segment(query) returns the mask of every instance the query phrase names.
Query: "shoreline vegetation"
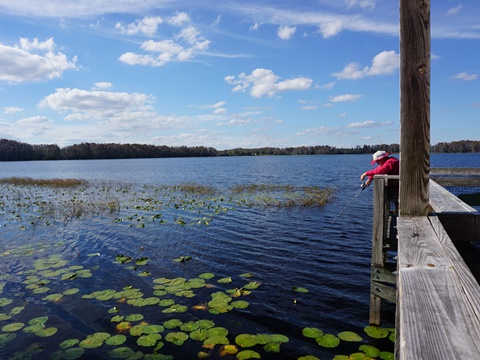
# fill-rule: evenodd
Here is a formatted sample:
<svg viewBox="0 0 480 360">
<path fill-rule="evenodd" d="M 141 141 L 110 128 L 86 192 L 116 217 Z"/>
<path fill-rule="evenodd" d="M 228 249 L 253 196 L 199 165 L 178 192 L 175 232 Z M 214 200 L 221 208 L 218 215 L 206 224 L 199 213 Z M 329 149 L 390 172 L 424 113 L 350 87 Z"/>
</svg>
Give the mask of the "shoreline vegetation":
<svg viewBox="0 0 480 360">
<path fill-rule="evenodd" d="M 46 144 L 34 145 L 7 139 L 0 139 L 0 161 L 62 160 L 118 159 L 149 158 L 199 157 L 234 156 L 298 155 L 327 155 L 350 154 L 371 154 L 380 149 L 393 153 L 399 153 L 400 149 L 399 144 L 382 144 L 357 146 L 353 148 L 338 148 L 326 145 L 306 146 L 280 148 L 274 147 L 248 148 L 238 148 L 227 150 L 218 150 L 212 147 L 196 146 L 192 147 L 182 146 L 171 147 L 164 145 L 132 144 L 102 143 L 81 143 L 63 147 L 53 144 Z M 447 143 L 443 142 L 431 146 L 431 153 L 480 153 L 480 141 L 472 140 L 462 140 Z"/>
</svg>

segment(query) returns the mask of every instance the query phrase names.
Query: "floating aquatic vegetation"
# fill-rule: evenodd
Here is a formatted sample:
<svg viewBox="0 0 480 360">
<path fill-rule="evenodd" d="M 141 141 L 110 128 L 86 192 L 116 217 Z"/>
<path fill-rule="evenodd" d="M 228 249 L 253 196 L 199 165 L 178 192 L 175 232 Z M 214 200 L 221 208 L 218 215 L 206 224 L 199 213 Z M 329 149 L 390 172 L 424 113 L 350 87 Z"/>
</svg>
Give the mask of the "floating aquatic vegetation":
<svg viewBox="0 0 480 360">
<path fill-rule="evenodd" d="M 330 200 L 334 189 L 315 187 L 299 187 L 288 185 L 247 184 L 235 186 L 229 189 L 219 189 L 199 184 L 184 184 L 165 186 L 144 186 L 140 188 L 134 188 L 125 184 L 88 182 L 80 179 L 53 179 L 5 178 L 0 180 L 0 190 L 3 195 L 0 200 L 0 219 L 6 224 L 18 224 L 22 230 L 30 226 L 51 225 L 57 222 L 65 223 L 75 219 L 103 215 L 115 215 L 114 223 L 143 228 L 152 224 L 166 224 L 170 223 L 186 226 L 210 225 L 216 215 L 228 212 L 240 207 L 275 207 L 280 208 L 325 206 Z"/>
<path fill-rule="evenodd" d="M 101 354 L 113 358 L 144 359 L 173 359 L 173 354 L 161 354 L 160 351 L 169 352 L 178 347 L 181 353 L 186 346 L 203 358 L 214 353 L 229 359 L 261 358 L 269 353 L 282 359 L 282 352 L 290 340 L 286 335 L 266 333 L 240 333 L 235 324 L 224 320 L 224 316 L 247 313 L 252 304 L 248 297 L 263 289 L 263 284 L 251 273 L 219 277 L 211 271 L 198 272 L 190 278 L 186 275 L 166 277 L 164 273 L 150 266 L 156 261 L 146 256 L 138 257 L 122 254 L 109 257 L 102 252 L 102 256 L 87 256 L 95 265 L 88 269 L 78 265 L 66 255 L 55 254 L 55 246 L 29 244 L 6 250 L 1 256 L 16 259 L 27 257 L 26 269 L 4 277 L 0 289 L 5 294 L 10 294 L 11 284 L 24 289 L 24 295 L 17 297 L 6 295 L 0 298 L 0 352 L 20 342 L 32 344 L 27 349 L 16 354 L 17 358 L 28 358 L 37 352 L 48 351 L 49 359 L 55 360 L 88 358 L 89 354 Z M 47 316 L 32 317 L 33 305 L 66 309 L 80 301 L 83 309 L 91 308 L 105 319 L 101 331 L 92 327 L 77 336 L 62 331 L 57 318 L 53 321 Z M 305 338 L 311 345 L 323 348 L 341 348 L 342 344 L 358 342 L 360 352 L 346 355 L 345 359 L 356 357 L 390 359 L 393 354 L 370 347 L 361 336 L 351 331 L 343 331 L 336 335 L 326 333 L 318 328 L 306 327 L 302 331 Z M 117 282 L 98 284 L 97 272 L 91 270 L 103 266 L 120 269 L 122 273 L 136 275 L 136 267 L 151 267 L 151 276 L 143 278 L 133 285 L 121 285 Z M 370 337 L 394 339 L 394 330 L 375 327 L 365 327 L 364 331 Z M 48 343 L 47 350 L 34 344 L 38 341 Z M 171 264 L 173 268 L 182 272 L 187 268 Z M 301 359 L 314 360 L 314 355 L 304 355 Z M 305 288 L 298 286 L 294 290 L 301 293 Z M 336 359 L 343 359 L 340 354 Z M 29 299 L 26 303 L 23 296 Z M 190 258 L 186 256 L 177 259 Z M 193 310 L 208 310 L 203 312 Z"/>
</svg>

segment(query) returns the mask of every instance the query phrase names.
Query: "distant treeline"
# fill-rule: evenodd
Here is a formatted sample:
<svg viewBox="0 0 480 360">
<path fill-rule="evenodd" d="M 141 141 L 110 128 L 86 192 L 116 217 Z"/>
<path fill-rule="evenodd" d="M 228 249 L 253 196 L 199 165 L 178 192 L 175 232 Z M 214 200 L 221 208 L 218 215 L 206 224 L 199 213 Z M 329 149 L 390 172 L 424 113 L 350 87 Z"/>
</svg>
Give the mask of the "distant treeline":
<svg viewBox="0 0 480 360">
<path fill-rule="evenodd" d="M 391 144 L 365 145 L 352 148 L 339 148 L 323 145 L 280 148 L 271 147 L 253 148 L 248 149 L 242 148 L 237 148 L 229 150 L 217 150 L 211 147 L 198 146 L 192 147 L 183 146 L 175 147 L 139 144 L 120 144 L 110 143 L 106 144 L 84 143 L 67 146 L 62 148 L 54 144 L 34 145 L 7 139 L 0 139 L 0 161 L 50 160 L 110 159 L 147 158 L 190 157 L 237 156 L 272 155 L 319 155 L 342 154 L 371 154 L 380 149 L 393 153 L 399 153 L 399 144 Z M 431 147 L 431 152 L 438 153 L 459 153 L 480 152 L 480 141 L 463 140 L 447 143 L 440 143 Z"/>
</svg>

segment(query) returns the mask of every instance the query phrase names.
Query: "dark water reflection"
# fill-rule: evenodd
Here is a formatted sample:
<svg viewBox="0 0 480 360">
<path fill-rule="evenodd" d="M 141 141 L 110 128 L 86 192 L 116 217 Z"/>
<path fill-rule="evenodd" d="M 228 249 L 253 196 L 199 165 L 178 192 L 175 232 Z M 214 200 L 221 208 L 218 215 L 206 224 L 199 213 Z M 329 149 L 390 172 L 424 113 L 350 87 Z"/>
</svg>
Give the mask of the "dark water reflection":
<svg viewBox="0 0 480 360">
<path fill-rule="evenodd" d="M 290 337 L 290 342 L 282 345 L 280 354 L 262 353 L 262 359 L 293 359 L 310 354 L 323 359 L 339 354 L 349 354 L 358 351 L 358 344 L 342 343 L 341 347 L 331 350 L 325 349 L 301 335 L 303 327 L 317 327 L 325 332 L 335 334 L 346 330 L 358 332 L 367 340 L 362 328 L 368 324 L 371 235 L 372 190 L 368 189 L 352 202 L 359 189 L 359 175 L 369 167 L 370 156 L 346 156 L 335 156 L 220 158 L 194 159 L 158 159 L 0 163 L 1 177 L 66 178 L 123 182 L 139 186 L 193 182 L 225 189 L 236 184 L 293 184 L 299 186 L 317 186 L 334 187 L 336 191 L 332 202 L 321 208 L 294 208 L 290 209 L 243 207 L 216 215 L 209 226 L 181 226 L 172 223 L 148 225 L 142 228 L 115 223 L 110 215 L 21 230 L 2 221 L 0 254 L 35 243 L 36 252 L 29 256 L 1 256 L 0 269 L 4 286 L 0 298 L 14 299 L 12 304 L 0 307 L 0 313 L 6 314 L 15 306 L 26 306 L 24 310 L 12 320 L 0 321 L 1 327 L 14 321 L 25 322 L 36 316 L 49 316 L 48 325 L 60 329 L 53 337 L 41 338 L 18 331 L 16 340 L 0 347 L 0 359 L 6 359 L 36 343 L 42 343 L 42 352 L 32 355 L 32 359 L 47 359 L 59 349 L 58 344 L 68 338 L 82 339 L 95 332 L 115 333 L 108 310 L 117 305 L 127 313 L 143 313 L 147 322 L 159 324 L 175 316 L 186 321 L 207 318 L 229 329 L 232 344 L 236 335 L 244 333 L 279 333 Z M 152 296 L 152 278 L 193 278 L 204 272 L 215 273 L 215 279 L 232 276 L 237 287 L 247 281 L 238 275 L 250 272 L 261 286 L 244 299 L 251 304 L 247 309 L 233 311 L 227 314 L 214 315 L 189 308 L 186 314 L 164 314 L 158 306 L 138 308 L 110 301 L 83 299 L 82 295 L 109 288 L 119 290 L 130 285 L 141 289 L 145 297 Z M 79 288 L 80 292 L 57 303 L 43 300 L 44 294 L 34 294 L 22 284 L 34 260 L 57 253 L 69 262 L 67 266 L 78 265 L 91 270 L 93 276 L 68 282 L 66 286 Z M 432 166 L 471 166 L 479 154 L 437 156 L 432 155 Z M 158 352 L 174 355 L 176 359 L 194 359 L 201 346 L 177 346 L 165 341 L 166 345 Z M 134 258 L 147 257 L 151 260 L 143 269 L 133 270 L 113 263 L 117 254 L 126 254 Z M 210 300 L 211 289 L 198 289 L 195 299 L 178 299 L 190 306 Z M 83 359 L 107 359 L 108 346 L 87 350 Z M 65 291 L 65 282 L 53 278 L 48 294 Z M 189 255 L 194 259 L 184 264 L 172 262 L 174 258 Z M 294 293 L 291 287 L 306 287 L 309 293 Z M 228 284 L 216 284 L 220 292 L 232 287 Z M 141 270 L 149 270 L 150 276 L 137 276 Z M 126 345 L 138 349 L 133 339 Z M 152 350 L 139 347 L 147 353 Z"/>
</svg>

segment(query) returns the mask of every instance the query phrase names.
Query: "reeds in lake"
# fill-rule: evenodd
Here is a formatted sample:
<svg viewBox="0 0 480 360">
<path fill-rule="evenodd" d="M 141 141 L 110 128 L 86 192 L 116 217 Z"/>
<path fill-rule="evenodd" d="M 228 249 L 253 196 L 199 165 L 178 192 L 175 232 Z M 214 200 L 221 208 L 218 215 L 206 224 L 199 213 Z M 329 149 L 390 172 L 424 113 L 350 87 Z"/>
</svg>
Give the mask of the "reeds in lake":
<svg viewBox="0 0 480 360">
<path fill-rule="evenodd" d="M 35 179 L 28 177 L 12 177 L 8 178 L 0 178 L 0 184 L 9 184 L 23 186 L 45 186 L 57 188 L 84 186 L 88 185 L 88 181 L 81 179 L 62 179 L 58 178 L 50 179 Z"/>
</svg>

